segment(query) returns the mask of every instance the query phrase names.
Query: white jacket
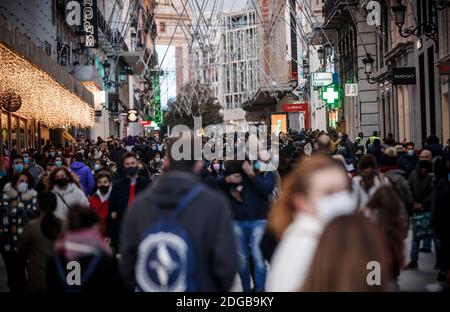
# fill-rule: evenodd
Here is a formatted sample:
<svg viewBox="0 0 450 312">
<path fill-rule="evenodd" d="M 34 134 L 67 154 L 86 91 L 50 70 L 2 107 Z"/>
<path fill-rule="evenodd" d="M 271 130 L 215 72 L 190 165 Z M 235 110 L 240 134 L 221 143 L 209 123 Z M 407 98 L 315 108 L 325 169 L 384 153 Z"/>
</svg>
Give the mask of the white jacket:
<svg viewBox="0 0 450 312">
<path fill-rule="evenodd" d="M 57 198 L 57 207 L 54 215 L 63 220 L 66 220 L 69 208 L 70 207 L 77 204 L 85 206 L 89 206 L 88 200 L 83 191 L 79 188 L 73 183 L 69 183 L 66 190 L 62 190 L 61 188 L 56 185 L 54 186 L 53 191 Z M 62 197 L 64 200 L 63 202 Z"/>
<path fill-rule="evenodd" d="M 281 240 L 275 251 L 272 259 L 271 268 L 267 277 L 266 290 L 273 292 L 292 292 L 297 291 L 302 287 L 309 270 L 310 263 L 314 255 L 319 240 L 323 230 L 323 224 L 319 219 L 311 215 L 304 213 L 299 213 L 285 231 Z"/>
</svg>

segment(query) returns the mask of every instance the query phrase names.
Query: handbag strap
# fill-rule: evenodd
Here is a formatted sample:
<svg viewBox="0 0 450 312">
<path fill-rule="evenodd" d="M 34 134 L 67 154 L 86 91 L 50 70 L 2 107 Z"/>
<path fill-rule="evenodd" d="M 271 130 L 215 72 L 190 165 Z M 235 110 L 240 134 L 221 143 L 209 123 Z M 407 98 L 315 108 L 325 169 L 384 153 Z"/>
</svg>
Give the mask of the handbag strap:
<svg viewBox="0 0 450 312">
<path fill-rule="evenodd" d="M 70 207 L 61 194 L 57 193 L 56 193 L 58 196 L 63 202 L 67 207 L 69 210 L 70 208 Z"/>
</svg>

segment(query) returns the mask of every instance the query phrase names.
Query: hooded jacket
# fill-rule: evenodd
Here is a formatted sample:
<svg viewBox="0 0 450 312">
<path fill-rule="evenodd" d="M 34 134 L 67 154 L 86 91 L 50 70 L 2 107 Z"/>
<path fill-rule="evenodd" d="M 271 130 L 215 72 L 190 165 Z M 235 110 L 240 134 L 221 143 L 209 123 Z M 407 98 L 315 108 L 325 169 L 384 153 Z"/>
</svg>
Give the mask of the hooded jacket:
<svg viewBox="0 0 450 312">
<path fill-rule="evenodd" d="M 28 221 L 34 218 L 38 215 L 37 206 L 37 192 L 33 189 L 29 189 L 23 193 L 19 193 L 9 182 L 4 186 L 0 210 L 0 216 L 2 221 L 0 224 L 0 251 L 5 252 L 12 252 L 16 250 L 18 243 L 23 232 L 23 228 Z"/>
<path fill-rule="evenodd" d="M 199 291 L 229 291 L 238 269 L 238 261 L 228 202 L 221 194 L 214 190 L 205 186 L 203 190 L 196 196 L 178 217 L 177 221 L 181 223 L 191 239 L 195 261 L 195 266 L 202 268 L 203 272 L 199 281 Z M 191 173 L 178 171 L 170 171 L 160 177 L 146 190 L 137 198 L 133 206 L 128 210 L 124 220 L 120 238 L 121 270 L 122 276 L 128 289 L 135 290 L 135 266 L 137 259 L 137 251 L 145 231 L 160 219 L 155 205 L 157 202 L 165 214 L 172 210 L 189 191 L 199 183 L 198 178 Z"/>
<path fill-rule="evenodd" d="M 84 162 L 75 161 L 70 165 L 70 169 L 79 177 L 80 183 L 86 196 L 90 195 L 93 191 L 95 186 L 95 182 L 90 168 L 83 163 Z"/>
<path fill-rule="evenodd" d="M 393 168 L 394 169 L 385 170 L 384 173 L 385 176 L 389 181 L 407 210 L 407 211 L 411 211 L 414 201 L 408 181 L 405 177 L 406 173 L 402 170 Z M 380 170 L 382 173 L 383 171 L 381 168 Z"/>
<path fill-rule="evenodd" d="M 32 159 L 30 164 L 28 168 L 29 173 L 33 176 L 34 181 L 37 182 L 40 176 L 45 172 L 43 168 L 39 165 L 38 165 L 34 159 Z"/>
<path fill-rule="evenodd" d="M 88 199 L 81 189 L 74 183 L 69 183 L 66 190 L 62 190 L 59 186 L 55 185 L 53 191 L 57 198 L 57 207 L 55 211 L 55 216 L 63 220 L 65 220 L 67 216 L 69 208 L 70 207 L 77 204 L 85 206 L 89 205 Z"/>
</svg>

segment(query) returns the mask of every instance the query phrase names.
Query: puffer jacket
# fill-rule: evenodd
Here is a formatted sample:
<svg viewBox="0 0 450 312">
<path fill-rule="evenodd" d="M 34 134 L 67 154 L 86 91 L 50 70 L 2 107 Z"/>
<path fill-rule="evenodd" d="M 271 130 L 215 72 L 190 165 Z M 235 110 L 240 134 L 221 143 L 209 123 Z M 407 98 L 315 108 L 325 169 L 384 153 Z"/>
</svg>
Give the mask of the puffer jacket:
<svg viewBox="0 0 450 312">
<path fill-rule="evenodd" d="M 3 190 L 0 213 L 1 220 L 0 227 L 0 252 L 13 252 L 17 250 L 17 246 L 23 231 L 24 227 L 28 221 L 38 216 L 37 203 L 37 193 L 33 188 L 23 193 L 19 193 L 10 183 L 7 183 Z"/>
<path fill-rule="evenodd" d="M 69 183 L 66 190 L 62 190 L 59 186 L 54 186 L 53 191 L 57 197 L 57 207 L 55 211 L 55 216 L 63 220 L 65 220 L 67 216 L 70 207 L 77 204 L 85 206 L 89 206 L 88 200 L 86 196 L 83 192 L 77 185 L 73 183 Z"/>
<path fill-rule="evenodd" d="M 82 162 L 81 162 L 75 161 L 77 162 L 73 162 L 70 166 L 70 169 L 77 175 L 80 181 L 80 183 L 86 196 L 90 195 L 93 191 L 95 186 L 95 182 L 92 174 L 91 169 Z"/>
</svg>

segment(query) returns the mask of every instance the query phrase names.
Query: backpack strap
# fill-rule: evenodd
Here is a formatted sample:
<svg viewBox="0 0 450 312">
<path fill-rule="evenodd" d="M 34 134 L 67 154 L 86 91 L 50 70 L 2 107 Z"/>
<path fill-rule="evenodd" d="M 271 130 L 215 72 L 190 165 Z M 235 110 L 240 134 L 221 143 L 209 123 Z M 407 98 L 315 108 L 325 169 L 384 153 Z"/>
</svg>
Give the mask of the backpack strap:
<svg viewBox="0 0 450 312">
<path fill-rule="evenodd" d="M 193 188 L 184 196 L 183 197 L 175 208 L 172 214 L 171 215 L 172 218 L 176 218 L 190 203 L 199 193 L 203 191 L 204 188 L 202 184 L 198 184 Z"/>
</svg>

